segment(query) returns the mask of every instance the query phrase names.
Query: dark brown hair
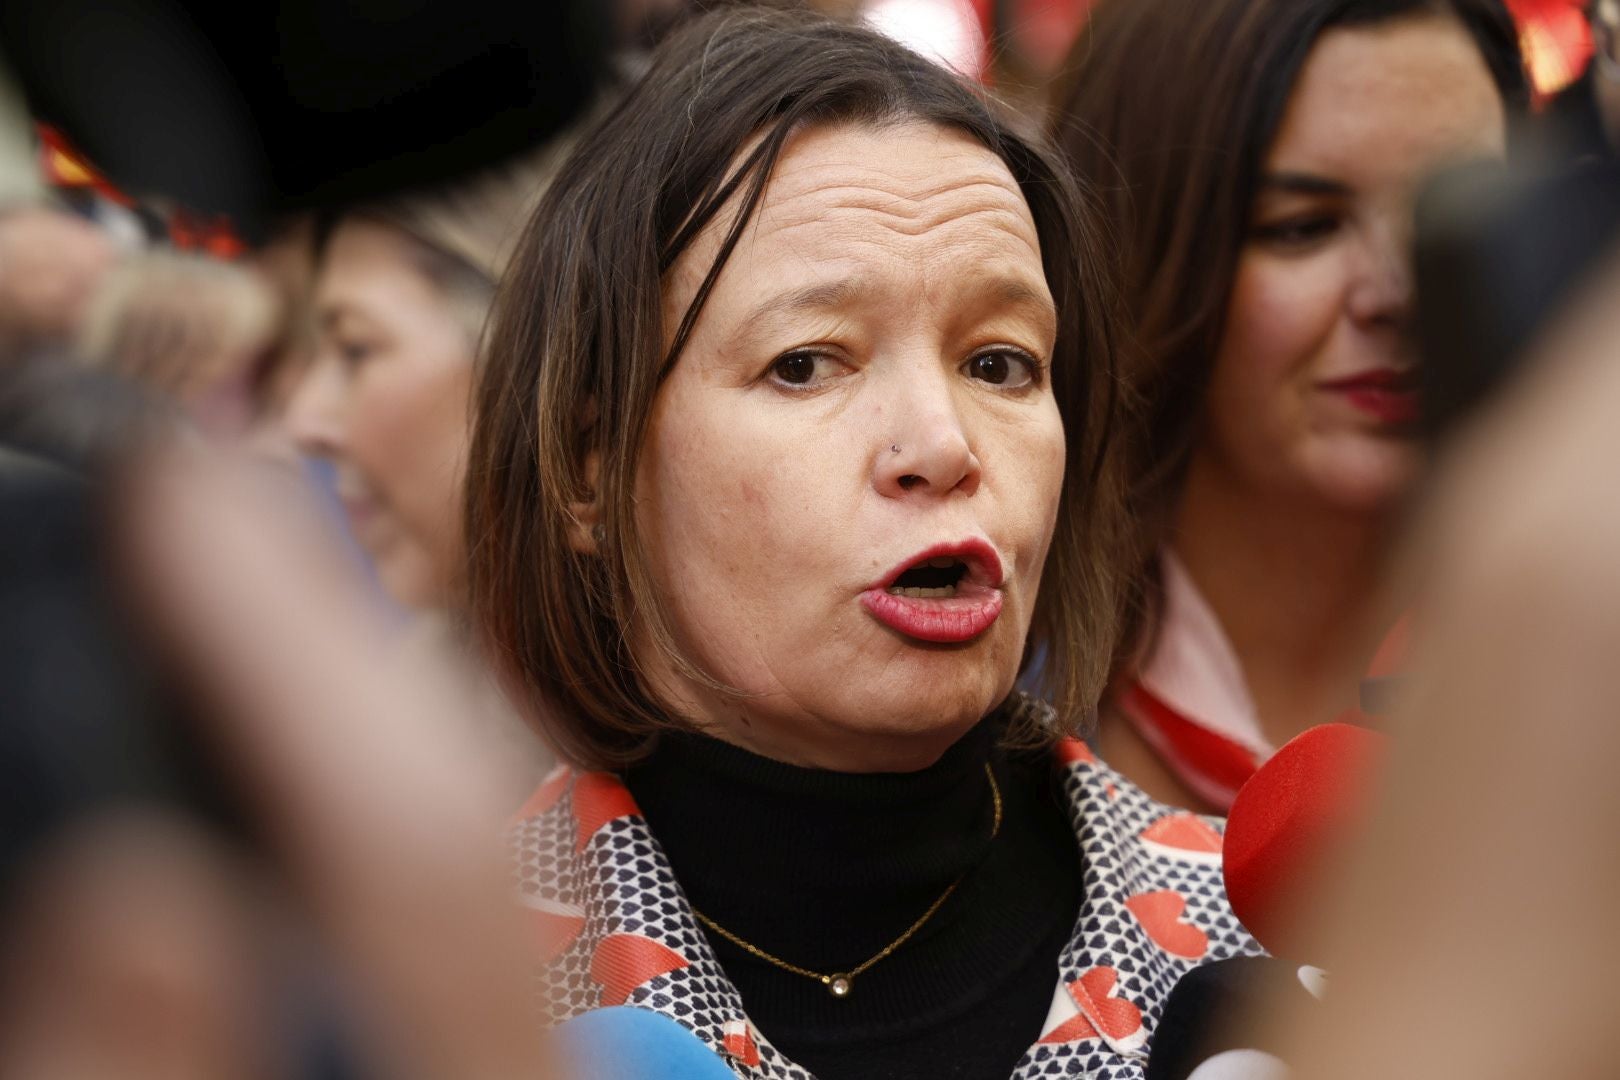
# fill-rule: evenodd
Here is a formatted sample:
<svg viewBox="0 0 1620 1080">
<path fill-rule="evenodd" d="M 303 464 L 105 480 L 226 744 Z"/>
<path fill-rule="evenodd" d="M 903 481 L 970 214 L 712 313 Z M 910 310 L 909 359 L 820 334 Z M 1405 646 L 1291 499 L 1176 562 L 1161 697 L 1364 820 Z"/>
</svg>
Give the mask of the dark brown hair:
<svg viewBox="0 0 1620 1080">
<path fill-rule="evenodd" d="M 1377 23 L 1423 13 L 1450 14 L 1462 24 L 1480 51 L 1512 119 L 1528 107 L 1529 92 L 1513 22 L 1501 0 L 1118 0 L 1103 0 L 1077 41 L 1052 98 L 1052 135 L 1079 176 L 1106 199 L 1119 240 L 1127 335 L 1122 371 L 1139 422 L 1126 438 L 1127 481 L 1137 568 L 1145 568 L 1162 539 L 1190 459 L 1266 152 L 1280 125 L 1294 85 L 1317 39 L 1330 28 Z M 1138 606 L 1150 590 L 1145 572 L 1134 587 Z"/>
<path fill-rule="evenodd" d="M 1004 160 L 1029 203 L 1060 320 L 1052 379 L 1068 438 L 1067 478 L 1031 640 L 1046 646 L 1049 689 L 1071 727 L 1091 714 L 1103 685 L 1117 630 L 1117 537 L 1122 531 L 1107 447 L 1112 401 L 1115 316 L 1103 245 L 1072 181 L 1051 152 L 1003 123 L 983 96 L 955 76 L 871 31 L 800 12 L 731 8 L 698 17 L 660 45 L 644 78 L 581 144 L 536 209 L 501 288 L 479 385 L 467 488 L 471 608 L 492 658 L 547 717 L 548 733 L 566 755 L 584 764 L 612 766 L 635 760 L 659 726 L 680 722 L 651 698 L 626 639 L 635 625 L 685 673 L 718 685 L 680 655 L 647 568 L 631 504 L 637 463 L 655 396 L 676 362 L 714 282 L 758 204 L 789 135 L 816 124 L 926 122 L 966 132 Z M 663 276 L 727 205 L 741 208 L 679 325 L 665 327 L 660 310 Z M 591 555 L 569 545 L 570 505 L 596 499 L 604 537 Z M 589 491 L 582 466 L 590 450 L 600 457 L 594 492 Z"/>
</svg>

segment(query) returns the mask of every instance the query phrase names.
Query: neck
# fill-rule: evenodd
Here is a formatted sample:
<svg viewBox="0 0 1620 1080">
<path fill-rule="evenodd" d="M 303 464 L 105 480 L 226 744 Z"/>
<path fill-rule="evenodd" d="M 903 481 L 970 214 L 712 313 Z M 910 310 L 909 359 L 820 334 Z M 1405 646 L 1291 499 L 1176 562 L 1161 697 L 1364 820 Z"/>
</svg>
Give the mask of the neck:
<svg viewBox="0 0 1620 1080">
<path fill-rule="evenodd" d="M 1307 498 L 1288 499 L 1253 489 L 1202 454 L 1193 461 L 1172 533 L 1172 546 L 1215 613 L 1241 661 L 1266 737 L 1276 745 L 1356 704 L 1359 682 L 1392 614 L 1381 587 L 1389 534 L 1389 513 L 1347 512 Z"/>
</svg>

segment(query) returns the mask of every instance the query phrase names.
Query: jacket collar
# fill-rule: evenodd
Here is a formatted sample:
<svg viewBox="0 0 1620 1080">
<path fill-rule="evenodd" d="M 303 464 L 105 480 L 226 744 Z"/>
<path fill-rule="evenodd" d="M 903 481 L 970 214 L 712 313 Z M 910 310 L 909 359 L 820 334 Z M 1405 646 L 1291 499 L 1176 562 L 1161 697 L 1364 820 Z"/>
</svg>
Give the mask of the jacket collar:
<svg viewBox="0 0 1620 1080">
<path fill-rule="evenodd" d="M 676 1020 L 725 1058 L 739 1077 L 810 1080 L 810 1074 L 784 1057 L 753 1024 L 697 922 L 668 861 L 625 787 L 614 775 L 557 768 L 513 819 L 511 832 L 522 899 L 534 919 L 546 1012 L 556 1022 L 601 1007 L 625 1005 L 654 1010 Z M 1260 951 L 1231 914 L 1220 879 L 1220 822 L 1158 805 L 1102 763 L 1079 740 L 1064 740 L 1054 750 L 1085 870 L 1085 895 L 1072 939 L 1059 958 L 1059 978 L 1042 1035 L 1016 1067 L 1013 1080 L 1053 1075 L 1053 1062 L 1101 1078 L 1141 1077 L 1147 1042 L 1165 998 L 1181 975 L 1201 962 Z"/>
</svg>

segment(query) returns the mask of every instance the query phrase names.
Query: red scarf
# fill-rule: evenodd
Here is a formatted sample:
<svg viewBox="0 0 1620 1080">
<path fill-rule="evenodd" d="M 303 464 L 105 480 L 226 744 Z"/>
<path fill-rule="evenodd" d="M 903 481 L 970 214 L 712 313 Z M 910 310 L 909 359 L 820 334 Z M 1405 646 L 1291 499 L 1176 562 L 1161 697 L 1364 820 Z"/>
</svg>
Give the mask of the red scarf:
<svg viewBox="0 0 1620 1080">
<path fill-rule="evenodd" d="M 1189 790 L 1223 814 L 1229 810 L 1238 790 L 1275 749 L 1264 744 L 1241 681 L 1237 660 L 1214 615 L 1179 562 L 1168 550 L 1161 558 L 1166 587 L 1166 605 L 1155 656 L 1114 689 L 1113 702 L 1166 768 Z M 1380 679 L 1404 669 L 1409 635 L 1409 618 L 1399 618 L 1374 655 L 1367 676 Z M 1356 707 L 1336 716 L 1336 721 L 1367 725 L 1373 720 Z M 1206 716 L 1193 711 L 1205 700 L 1214 711 Z M 1166 698 L 1177 695 L 1181 708 Z"/>
</svg>

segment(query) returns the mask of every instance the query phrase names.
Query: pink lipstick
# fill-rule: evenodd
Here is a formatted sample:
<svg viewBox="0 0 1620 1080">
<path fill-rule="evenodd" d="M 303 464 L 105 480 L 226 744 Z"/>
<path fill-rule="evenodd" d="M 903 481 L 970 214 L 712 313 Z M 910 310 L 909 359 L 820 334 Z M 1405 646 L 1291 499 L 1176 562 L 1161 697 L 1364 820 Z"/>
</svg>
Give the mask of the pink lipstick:
<svg viewBox="0 0 1620 1080">
<path fill-rule="evenodd" d="M 909 638 L 932 643 L 962 643 L 979 636 L 993 624 L 1002 610 L 1002 566 L 993 546 L 981 539 L 935 545 L 913 556 L 859 595 L 862 605 L 878 621 Z"/>
</svg>

